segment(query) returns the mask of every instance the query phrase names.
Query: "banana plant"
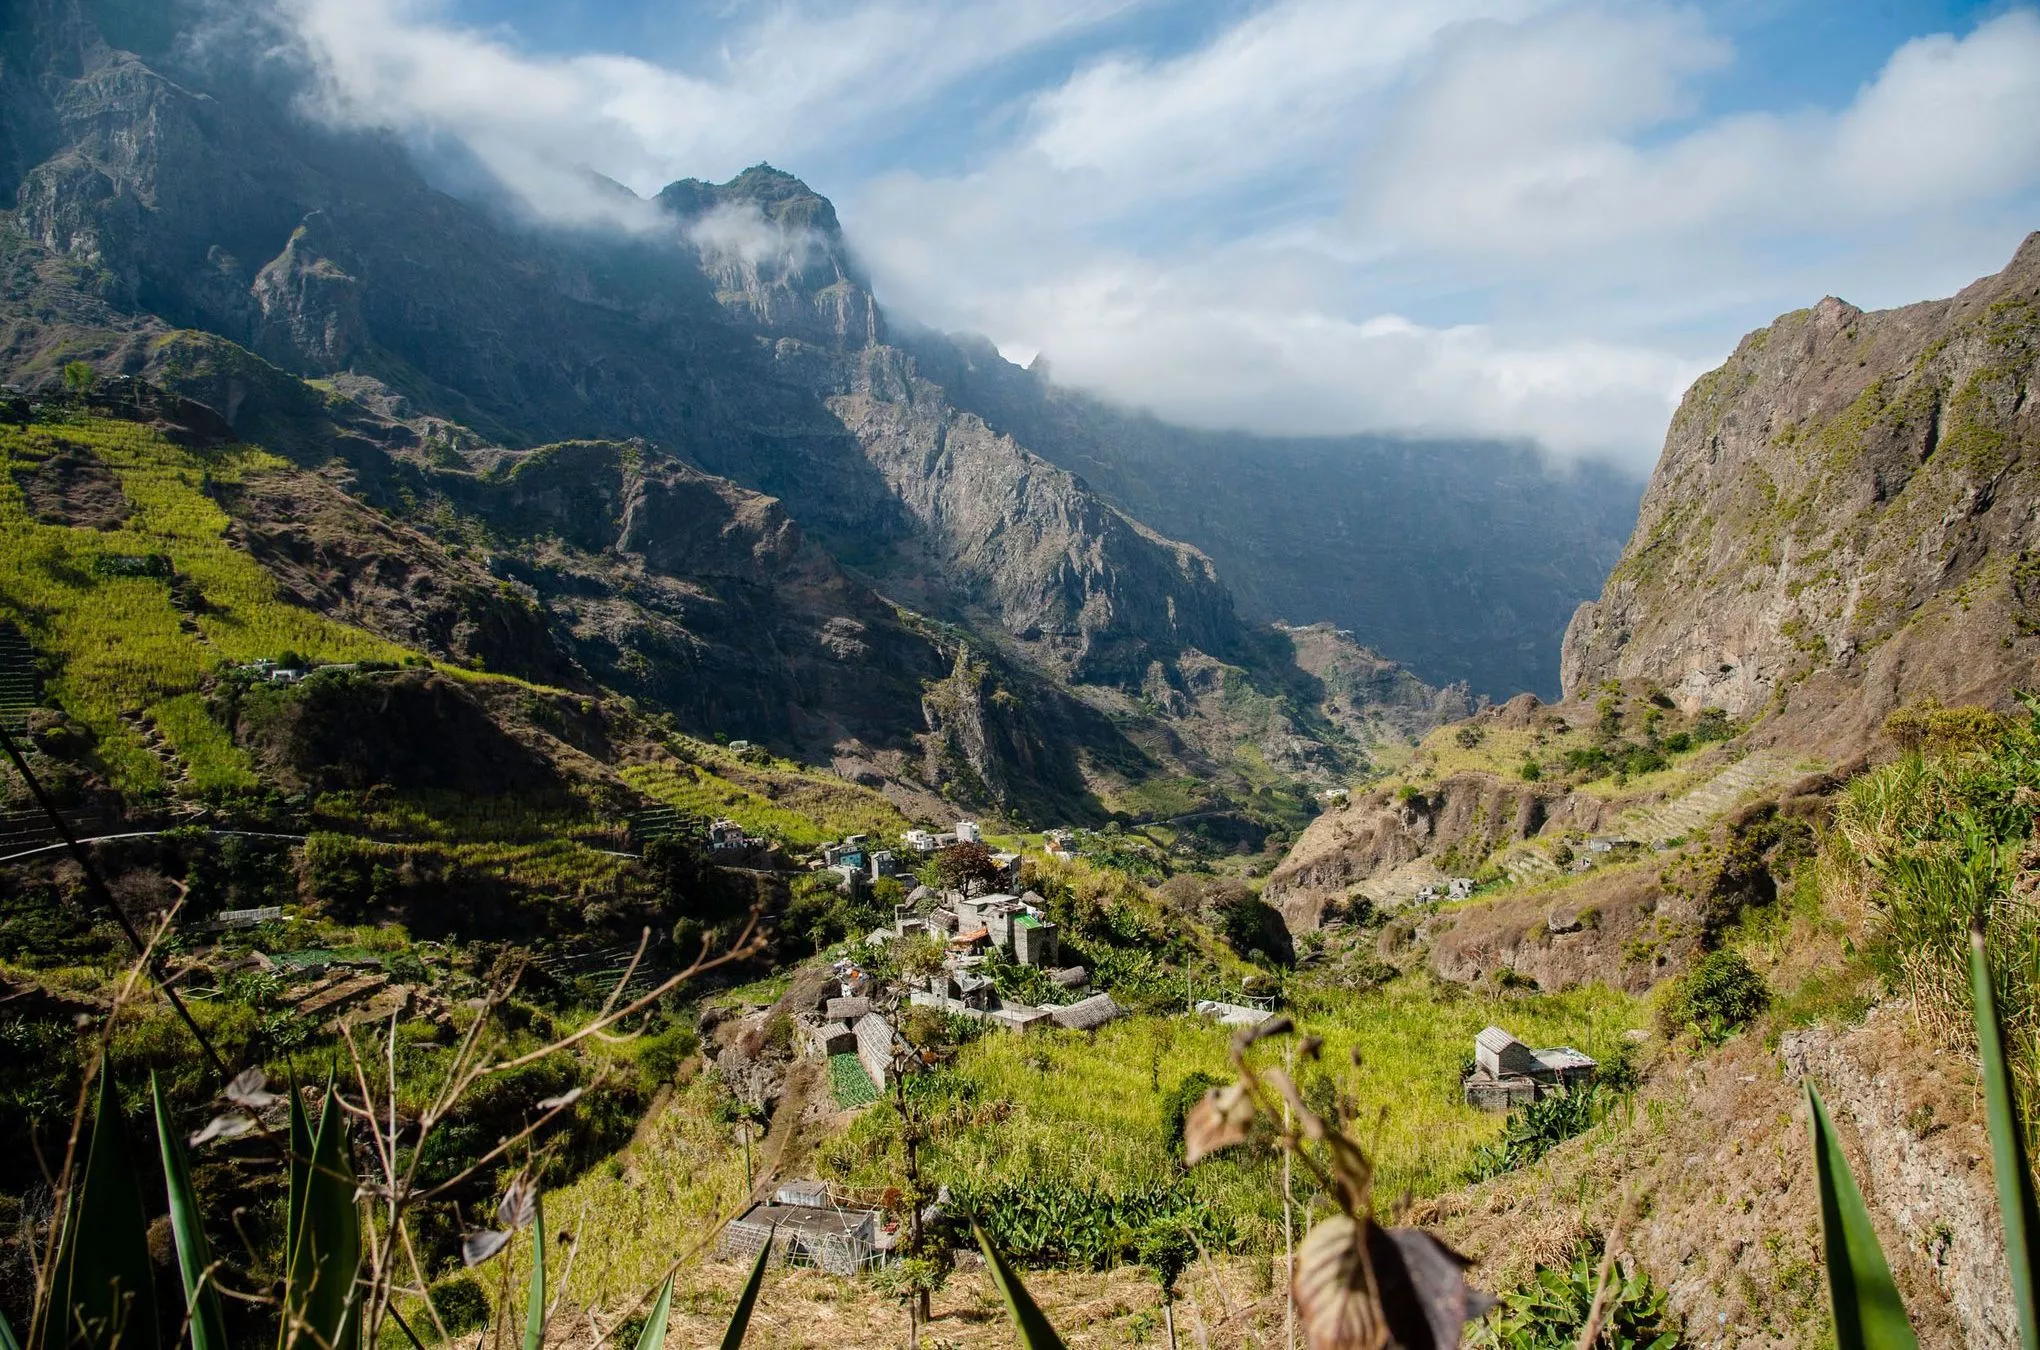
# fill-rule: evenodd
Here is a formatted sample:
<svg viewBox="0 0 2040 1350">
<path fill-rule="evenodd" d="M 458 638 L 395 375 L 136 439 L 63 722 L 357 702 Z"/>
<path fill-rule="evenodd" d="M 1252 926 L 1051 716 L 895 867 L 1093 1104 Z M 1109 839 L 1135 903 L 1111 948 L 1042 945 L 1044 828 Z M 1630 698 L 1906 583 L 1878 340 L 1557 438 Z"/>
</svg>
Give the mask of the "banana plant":
<svg viewBox="0 0 2040 1350">
<path fill-rule="evenodd" d="M 1838 1350 L 1916 1350 L 1917 1343 L 1862 1198 L 1819 1094 L 1809 1079 L 1806 1086 L 1816 1174 L 1820 1191 L 1823 1234 Z M 1996 1188 L 2023 1350 L 2040 1350 L 2040 1319 L 2034 1302 L 2040 1278 L 2035 1242 L 2040 1240 L 2040 1214 L 2008 1060 L 1979 910 L 1971 935 L 1969 959 L 1974 1017 Z"/>
</svg>

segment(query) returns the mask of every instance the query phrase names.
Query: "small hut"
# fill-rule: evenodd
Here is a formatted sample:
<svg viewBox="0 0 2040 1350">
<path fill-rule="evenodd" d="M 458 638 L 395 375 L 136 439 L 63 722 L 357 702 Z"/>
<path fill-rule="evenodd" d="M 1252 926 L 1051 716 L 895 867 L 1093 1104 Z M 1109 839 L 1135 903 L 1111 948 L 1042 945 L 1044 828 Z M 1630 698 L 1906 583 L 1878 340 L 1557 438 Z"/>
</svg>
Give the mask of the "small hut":
<svg viewBox="0 0 2040 1350">
<path fill-rule="evenodd" d="M 1545 1096 L 1592 1084 L 1598 1070 L 1597 1062 L 1576 1049 L 1565 1046 L 1533 1050 L 1503 1029 L 1490 1025 L 1475 1038 L 1475 1065 L 1462 1084 L 1466 1104 L 1485 1110 L 1507 1110 L 1536 1101 Z"/>
<path fill-rule="evenodd" d="M 1107 993 L 1100 993 L 1069 1005 L 1047 1010 L 1056 1025 L 1066 1029 L 1090 1031 L 1124 1015 L 1124 1009 Z"/>
</svg>

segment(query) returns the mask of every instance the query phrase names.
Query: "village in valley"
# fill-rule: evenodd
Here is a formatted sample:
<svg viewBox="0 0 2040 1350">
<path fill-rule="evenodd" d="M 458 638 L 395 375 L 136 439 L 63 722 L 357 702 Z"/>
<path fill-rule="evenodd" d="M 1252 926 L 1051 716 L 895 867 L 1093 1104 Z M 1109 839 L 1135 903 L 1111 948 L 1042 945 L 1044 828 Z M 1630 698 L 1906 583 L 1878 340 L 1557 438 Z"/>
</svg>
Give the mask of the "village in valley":
<svg viewBox="0 0 2040 1350">
<path fill-rule="evenodd" d="M 977 821 L 961 820 L 950 830 L 908 829 L 890 849 L 859 833 L 826 845 L 807 863 L 847 894 L 863 894 L 885 881 L 914 883 L 893 908 L 892 923 L 871 930 L 793 996 L 794 1038 L 800 1059 L 823 1070 L 834 1110 L 856 1111 L 903 1091 L 906 1077 L 940 1069 L 941 1057 L 903 1034 L 903 1019 L 919 1009 L 965 1020 L 990 1032 L 1021 1036 L 1045 1028 L 1089 1033 L 1129 1014 L 1082 964 L 1066 964 L 1046 898 L 1023 884 L 1023 854 L 990 847 Z M 717 1244 L 719 1256 L 748 1260 L 769 1244 L 784 1263 L 852 1277 L 882 1267 L 901 1250 L 900 1225 L 880 1206 L 821 1179 L 782 1179 L 728 1224 Z M 1466 1106 L 1496 1114 L 1594 1088 L 1597 1060 L 1570 1046 L 1533 1049 L 1499 1026 L 1489 1025 L 1474 1039 L 1460 1090 Z M 1277 1015 L 1281 998 L 1252 977 L 1223 997 L 1200 997 L 1190 988 L 1176 1015 L 1229 1028 L 1254 1028 Z M 1040 973 L 1055 997 L 1025 1003 L 1001 993 L 992 972 L 1004 965 Z M 720 818 L 706 827 L 712 846 L 727 856 L 764 846 L 747 837 L 735 822 Z M 1411 900 L 1419 907 L 1469 895 L 1472 881 L 1462 878 L 1425 889 Z M 1043 857 L 1062 862 L 1077 856 L 1074 832 L 1053 829 L 1044 835 Z M 922 1216 L 932 1224 L 941 1214 L 939 1199 Z M 956 880 L 948 886 L 921 879 L 946 875 Z"/>
</svg>

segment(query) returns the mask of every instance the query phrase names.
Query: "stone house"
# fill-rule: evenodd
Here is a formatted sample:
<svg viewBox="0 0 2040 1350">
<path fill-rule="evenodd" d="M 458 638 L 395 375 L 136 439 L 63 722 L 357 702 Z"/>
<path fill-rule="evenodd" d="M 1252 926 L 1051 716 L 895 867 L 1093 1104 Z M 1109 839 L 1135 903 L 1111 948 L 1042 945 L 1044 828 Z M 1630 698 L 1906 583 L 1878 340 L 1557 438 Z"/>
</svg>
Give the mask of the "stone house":
<svg viewBox="0 0 2040 1350">
<path fill-rule="evenodd" d="M 1533 1050 L 1503 1029 L 1490 1025 L 1475 1038 L 1475 1067 L 1462 1083 L 1466 1104 L 1485 1110 L 1506 1110 L 1528 1104 L 1552 1094 L 1592 1084 L 1598 1069 L 1597 1061 L 1568 1046 Z"/>
</svg>

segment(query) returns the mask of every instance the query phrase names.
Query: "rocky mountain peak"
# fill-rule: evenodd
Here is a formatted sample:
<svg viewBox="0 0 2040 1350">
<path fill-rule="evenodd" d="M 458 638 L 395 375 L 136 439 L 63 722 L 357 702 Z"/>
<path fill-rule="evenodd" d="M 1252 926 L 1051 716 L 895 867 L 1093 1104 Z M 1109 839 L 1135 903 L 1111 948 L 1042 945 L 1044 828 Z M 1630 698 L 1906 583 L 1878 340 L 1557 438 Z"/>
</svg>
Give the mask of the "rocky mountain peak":
<svg viewBox="0 0 2040 1350">
<path fill-rule="evenodd" d="M 1724 365 L 1694 383 L 1674 418 L 1635 530 L 1599 601 L 1581 606 L 1566 635 L 1561 669 L 1569 698 L 1613 679 L 1655 682 L 1688 709 L 1715 704 L 1742 718 L 1769 716 L 1779 734 L 1832 747 L 1863 739 L 1895 705 L 1929 695 L 1948 703 L 1995 702 L 2032 683 L 2040 653 L 2040 572 L 2031 561 L 2040 533 L 2040 233 L 2027 237 L 2006 269 L 1947 298 L 1869 314 L 1832 296 L 1747 336 Z"/>
<path fill-rule="evenodd" d="M 694 247 L 719 301 L 727 311 L 751 327 L 836 349 L 854 349 L 885 340 L 883 322 L 869 284 L 849 253 L 833 205 L 795 176 L 761 163 L 720 185 L 689 178 L 667 185 L 654 200 L 677 220 L 682 236 Z"/>
</svg>

